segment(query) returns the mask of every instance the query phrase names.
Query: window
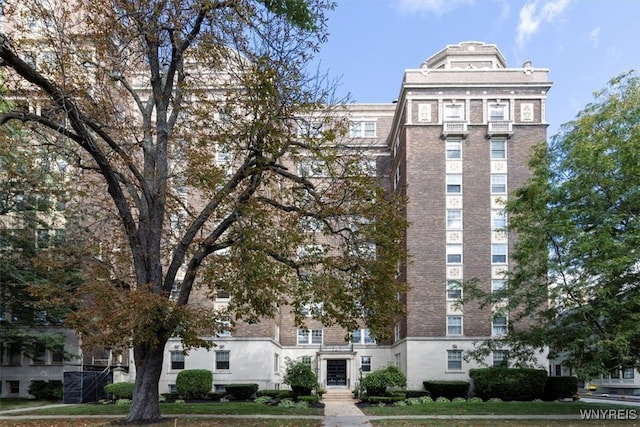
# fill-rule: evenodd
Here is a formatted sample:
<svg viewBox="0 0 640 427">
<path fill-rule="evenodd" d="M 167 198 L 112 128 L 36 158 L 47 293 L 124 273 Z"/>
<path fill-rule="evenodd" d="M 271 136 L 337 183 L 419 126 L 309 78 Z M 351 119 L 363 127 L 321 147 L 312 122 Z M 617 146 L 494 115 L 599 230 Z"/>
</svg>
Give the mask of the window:
<svg viewBox="0 0 640 427">
<path fill-rule="evenodd" d="M 505 194 L 506 192 L 506 175 L 491 175 L 491 193 L 494 194 Z"/>
<path fill-rule="evenodd" d="M 453 371 L 454 370 L 458 371 L 462 369 L 462 350 L 447 350 L 447 370 Z"/>
<path fill-rule="evenodd" d="M 447 335 L 462 335 L 462 316 L 447 316 L 446 323 L 447 321 Z"/>
<path fill-rule="evenodd" d="M 185 357 L 183 352 L 181 351 L 171 351 L 171 369 L 176 370 L 184 369 L 185 367 Z"/>
<path fill-rule="evenodd" d="M 492 252 L 492 264 L 502 264 L 507 263 L 507 244 L 491 244 Z"/>
<path fill-rule="evenodd" d="M 375 340 L 370 334 L 370 330 L 367 328 L 364 329 L 354 330 L 352 334 L 351 342 L 359 344 L 376 344 Z"/>
<path fill-rule="evenodd" d="M 463 104 L 459 103 L 450 103 L 444 105 L 444 121 L 460 121 L 464 120 L 464 113 Z"/>
<path fill-rule="evenodd" d="M 462 264 L 462 245 L 452 244 L 450 245 L 446 245 L 446 262 L 449 264 Z"/>
<path fill-rule="evenodd" d="M 232 335 L 231 333 L 231 329 L 232 325 L 230 320 L 218 320 L 217 323 L 217 336 L 222 337 L 228 337 Z"/>
<path fill-rule="evenodd" d="M 280 367 L 280 355 L 276 353 L 274 355 L 274 373 L 279 373 Z"/>
<path fill-rule="evenodd" d="M 323 331 L 321 329 L 315 330 L 310 331 L 305 329 L 298 329 L 297 334 L 297 344 L 322 344 Z"/>
<path fill-rule="evenodd" d="M 622 372 L 622 378 L 625 379 L 633 379 L 634 377 L 634 372 L 635 372 L 634 368 L 630 367 L 626 368 L 624 368 Z"/>
<path fill-rule="evenodd" d="M 396 367 L 400 368 L 401 366 L 401 353 L 397 353 L 395 354 L 394 355 L 394 362 Z"/>
<path fill-rule="evenodd" d="M 507 224 L 506 217 L 506 213 L 502 210 L 492 210 L 491 213 L 492 226 L 492 230 L 501 230 L 505 229 Z"/>
<path fill-rule="evenodd" d="M 502 139 L 492 139 L 491 142 L 491 159 L 495 159 L 497 160 L 506 158 L 506 140 Z"/>
<path fill-rule="evenodd" d="M 371 356 L 362 356 L 361 359 L 361 371 L 364 372 L 370 372 L 371 370 Z"/>
<path fill-rule="evenodd" d="M 490 103 L 489 106 L 489 121 L 501 121 L 508 120 L 508 104 L 504 103 Z"/>
<path fill-rule="evenodd" d="M 350 125 L 350 136 L 353 138 L 372 137 L 376 136 L 376 121 L 352 121 Z"/>
<path fill-rule="evenodd" d="M 300 309 L 300 314 L 305 317 L 320 316 L 322 313 L 322 303 L 307 303 L 309 304 L 304 304 Z"/>
<path fill-rule="evenodd" d="M 298 123 L 298 136 L 307 136 L 315 138 L 319 137 L 324 127 L 322 122 L 314 121 L 306 121 Z"/>
<path fill-rule="evenodd" d="M 461 159 L 462 155 L 461 151 L 462 145 L 460 140 L 447 140 L 446 145 L 446 159 Z"/>
<path fill-rule="evenodd" d="M 447 221 L 446 228 L 449 229 L 458 230 L 462 229 L 462 210 L 447 210 Z"/>
<path fill-rule="evenodd" d="M 493 279 L 491 285 L 492 285 L 491 289 L 493 293 L 499 292 L 503 290 L 504 289 L 506 285 L 506 281 L 501 279 Z"/>
<path fill-rule="evenodd" d="M 215 369 L 218 370 L 229 370 L 230 368 L 230 352 L 228 351 L 216 351 L 215 354 Z"/>
<path fill-rule="evenodd" d="M 394 326 L 394 341 L 399 341 L 401 338 L 401 327 L 400 323 L 396 323 Z"/>
<path fill-rule="evenodd" d="M 312 363 L 312 357 L 310 356 L 303 356 L 299 359 L 301 359 L 301 362 L 310 366 Z"/>
<path fill-rule="evenodd" d="M 506 366 L 508 362 L 507 359 L 507 352 L 504 350 L 494 350 L 493 353 L 493 365 L 494 367 L 501 366 Z"/>
<path fill-rule="evenodd" d="M 617 368 L 610 370 L 610 377 L 613 379 L 619 379 L 620 377 L 620 370 Z"/>
<path fill-rule="evenodd" d="M 7 381 L 8 390 L 9 394 L 19 394 L 20 392 L 20 381 Z"/>
<path fill-rule="evenodd" d="M 451 174 L 446 176 L 446 192 L 451 194 L 462 193 L 462 175 L 451 175 Z"/>
<path fill-rule="evenodd" d="M 460 300 L 462 297 L 462 284 L 458 281 L 453 280 L 449 280 L 446 284 L 446 296 L 447 300 Z"/>
<path fill-rule="evenodd" d="M 59 365 L 63 364 L 64 360 L 64 349 L 63 345 L 58 345 L 60 346 L 57 346 L 51 350 L 51 364 Z"/>
<path fill-rule="evenodd" d="M 503 336 L 507 334 L 507 317 L 505 316 L 495 316 L 493 317 L 492 326 L 492 335 L 497 336 Z"/>
<path fill-rule="evenodd" d="M 302 177 L 318 177 L 326 175 L 324 162 L 320 160 L 306 159 L 300 161 L 298 165 L 298 174 Z"/>
<path fill-rule="evenodd" d="M 173 394 L 177 394 L 178 393 L 176 384 L 170 384 L 168 385 L 169 389 L 169 393 Z"/>
<path fill-rule="evenodd" d="M 7 356 L 6 360 L 2 360 L 4 365 L 16 366 L 20 366 L 22 363 L 22 354 L 20 345 L 14 343 L 7 346 Z"/>
</svg>

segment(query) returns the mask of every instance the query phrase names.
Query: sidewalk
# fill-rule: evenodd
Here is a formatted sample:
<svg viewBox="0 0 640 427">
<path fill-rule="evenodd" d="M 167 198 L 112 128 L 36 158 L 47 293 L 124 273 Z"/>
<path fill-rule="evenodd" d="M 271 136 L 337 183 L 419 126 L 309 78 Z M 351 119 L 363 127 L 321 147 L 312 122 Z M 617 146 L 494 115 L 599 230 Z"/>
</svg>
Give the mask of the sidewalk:
<svg viewBox="0 0 640 427">
<path fill-rule="evenodd" d="M 371 427 L 371 425 L 362 411 L 355 405 L 356 401 L 352 399 L 351 400 L 325 401 L 324 421 L 323 426 L 328 427 L 366 426 Z"/>
</svg>

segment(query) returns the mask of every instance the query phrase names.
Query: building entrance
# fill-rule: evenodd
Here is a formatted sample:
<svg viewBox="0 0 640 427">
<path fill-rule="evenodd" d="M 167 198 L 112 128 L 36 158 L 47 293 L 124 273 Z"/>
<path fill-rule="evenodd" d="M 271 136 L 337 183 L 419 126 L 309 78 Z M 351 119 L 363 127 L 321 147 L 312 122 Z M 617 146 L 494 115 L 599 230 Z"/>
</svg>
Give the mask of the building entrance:
<svg viewBox="0 0 640 427">
<path fill-rule="evenodd" d="M 347 386 L 347 363 L 346 359 L 328 359 L 326 367 L 327 377 L 327 386 Z"/>
</svg>

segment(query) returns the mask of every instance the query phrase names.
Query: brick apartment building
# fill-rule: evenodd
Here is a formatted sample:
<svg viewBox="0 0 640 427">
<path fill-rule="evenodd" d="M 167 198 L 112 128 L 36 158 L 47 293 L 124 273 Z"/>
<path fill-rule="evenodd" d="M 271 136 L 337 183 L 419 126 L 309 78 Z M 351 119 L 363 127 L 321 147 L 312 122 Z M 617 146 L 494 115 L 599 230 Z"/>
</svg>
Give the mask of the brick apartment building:
<svg viewBox="0 0 640 427">
<path fill-rule="evenodd" d="M 353 104 L 347 106 L 352 140 L 366 146 L 378 173 L 389 178 L 389 188 L 407 197 L 406 216 L 410 225 L 406 232 L 406 250 L 411 261 L 399 267 L 400 279 L 409 282 L 410 290 L 401 297 L 408 314 L 394 326 L 394 337 L 388 342 L 374 342 L 366 328 L 347 332 L 337 327 L 326 328 L 310 318 L 307 330 L 296 329 L 290 309 L 282 307 L 276 317 L 253 325 L 240 324 L 230 331 L 212 339 L 218 345 L 211 351 L 200 349 L 183 354 L 180 340 L 168 342 L 160 385 L 161 394 L 174 389 L 177 374 L 184 369 L 212 369 L 215 388 L 221 390 L 228 383 L 258 383 L 261 388 L 281 388 L 286 358 L 305 358 L 315 369 L 324 388 L 353 389 L 360 377 L 377 368 L 395 364 L 407 374 L 409 389 L 421 389 L 424 379 L 455 380 L 468 378 L 468 370 L 476 365 L 464 362 L 463 353 L 477 341 L 505 333 L 509 320 L 508 316 L 494 316 L 490 310 L 456 304 L 464 291 L 458 284 L 473 277 L 487 290 L 503 287 L 503 273 L 510 269 L 509 252 L 514 237 L 498 230 L 507 224 L 501 209 L 509 194 L 529 177 L 527 158 L 533 145 L 546 139 L 545 101 L 551 84 L 548 80 L 548 70 L 535 68 L 528 62 L 517 68 L 508 68 L 502 54 L 495 45 L 478 42 L 466 42 L 448 46 L 430 57 L 419 68 L 405 70 L 397 102 L 382 104 Z M 487 364 L 500 362 L 506 353 L 496 351 Z M 120 379 L 133 379 L 136 369 L 132 364 Z M 228 302 L 221 293 L 214 304 L 223 308 Z M 541 354 L 541 366 L 548 364 Z"/>
<path fill-rule="evenodd" d="M 507 68 L 504 57 L 495 45 L 478 42 L 465 42 L 448 46 L 427 59 L 419 68 L 405 71 L 397 102 L 386 104 L 354 104 L 349 106 L 351 137 L 366 142 L 378 165 L 390 164 L 392 168 L 377 168 L 389 177 L 391 188 L 407 197 L 406 215 L 410 226 L 406 233 L 406 250 L 412 261 L 400 268 L 399 274 L 410 284 L 410 291 L 402 297 L 408 314 L 394 326 L 394 337 L 390 342 L 376 343 L 365 329 L 350 332 L 350 340 L 345 340 L 346 331 L 309 322 L 309 331 L 296 329 L 291 314 L 283 307 L 277 318 L 254 325 L 240 325 L 226 336 L 217 337 L 215 351 L 196 350 L 183 357 L 179 341 L 171 342 L 167 348 L 166 369 L 161 381 L 161 390 L 168 391 L 174 387 L 176 375 L 181 369 L 198 368 L 213 369 L 216 389 L 232 382 L 258 382 L 261 388 L 280 388 L 286 358 L 306 358 L 317 371 L 322 386 L 329 388 L 353 388 L 362 374 L 394 363 L 408 375 L 408 388 L 419 389 L 426 379 L 453 380 L 468 378 L 468 370 L 476 365 L 464 362 L 463 352 L 473 347 L 474 342 L 505 333 L 509 320 L 508 316 L 494 316 L 490 310 L 458 306 L 457 301 L 463 295 L 459 283 L 475 277 L 487 291 L 504 286 L 503 275 L 509 268 L 509 249 L 514 237 L 498 230 L 507 224 L 501 209 L 509 194 L 529 177 L 527 159 L 533 145 L 546 139 L 545 103 L 551 84 L 548 80 L 548 70 L 535 68 L 529 62 L 518 68 Z M 486 363 L 498 363 L 505 357 L 505 352 L 496 351 Z M 541 354 L 540 366 L 548 364 Z"/>
</svg>

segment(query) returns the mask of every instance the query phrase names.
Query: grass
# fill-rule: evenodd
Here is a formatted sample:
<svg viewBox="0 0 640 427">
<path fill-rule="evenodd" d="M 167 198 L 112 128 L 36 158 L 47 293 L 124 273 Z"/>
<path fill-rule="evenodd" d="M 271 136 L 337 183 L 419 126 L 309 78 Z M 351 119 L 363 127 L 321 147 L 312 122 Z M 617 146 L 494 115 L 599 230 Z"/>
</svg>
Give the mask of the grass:
<svg viewBox="0 0 640 427">
<path fill-rule="evenodd" d="M 8 410 L 22 408 L 28 408 L 41 406 L 51 404 L 62 403 L 58 401 L 47 401 L 24 399 L 2 398 L 0 401 L 0 410 Z"/>
<path fill-rule="evenodd" d="M 576 402 L 459 402 L 435 402 L 417 405 L 397 406 L 387 406 L 383 407 L 373 406 L 362 407 L 361 409 L 367 416 L 423 415 L 540 415 L 544 414 L 551 415 L 574 415 L 579 416 L 581 409 L 611 409 L 611 404 L 589 403 L 576 401 Z M 616 409 L 639 409 L 636 407 L 631 407 L 616 405 Z"/>
<path fill-rule="evenodd" d="M 285 408 L 260 404 L 252 402 L 230 402 L 222 403 L 215 402 L 211 403 L 160 403 L 160 410 L 162 414 L 187 414 L 252 415 L 257 414 L 272 415 L 323 415 L 322 409 L 314 408 Z M 72 415 L 76 416 L 89 415 L 127 415 L 130 405 L 100 404 L 71 404 L 53 408 L 26 408 L 18 414 L 23 415 Z"/>
<path fill-rule="evenodd" d="M 582 427 L 586 425 L 590 427 L 640 427 L 640 423 L 636 421 L 600 421 L 560 420 L 498 420 L 494 419 L 490 420 L 441 420 L 396 420 L 373 421 L 371 424 L 375 427 L 386 427 L 390 426 L 397 427 L 441 427 L 445 425 L 448 427 Z"/>
<path fill-rule="evenodd" d="M 190 419 L 173 418 L 164 420 L 160 423 L 146 424 L 145 427 L 252 427 L 322 427 L 322 420 L 313 420 L 297 419 L 293 420 L 283 419 L 222 419 L 218 420 L 214 419 Z M 109 426 L 113 427 L 114 419 L 85 419 L 79 418 L 71 420 L 55 420 L 50 419 L 36 420 L 0 420 L 0 427 L 105 427 Z"/>
</svg>

